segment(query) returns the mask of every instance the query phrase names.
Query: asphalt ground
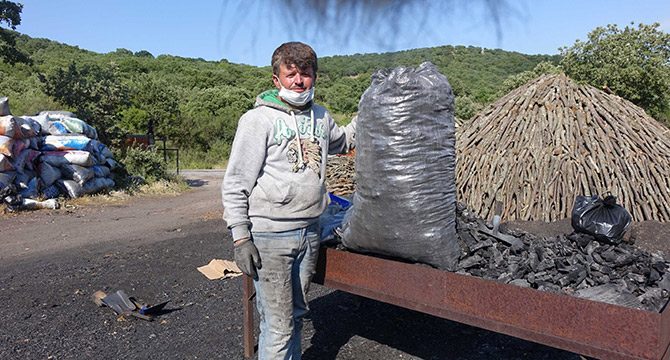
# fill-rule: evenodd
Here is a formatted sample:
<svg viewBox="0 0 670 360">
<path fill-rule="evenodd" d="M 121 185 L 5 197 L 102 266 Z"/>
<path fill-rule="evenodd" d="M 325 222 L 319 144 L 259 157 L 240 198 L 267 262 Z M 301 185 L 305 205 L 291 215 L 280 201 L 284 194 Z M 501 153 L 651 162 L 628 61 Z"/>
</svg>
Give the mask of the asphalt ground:
<svg viewBox="0 0 670 360">
<path fill-rule="evenodd" d="M 0 359 L 243 359 L 242 336 L 242 278 L 210 281 L 195 269 L 215 258 L 232 260 L 232 247 L 223 223 L 218 216 L 218 173 L 194 173 L 189 174 L 194 191 L 172 198 L 151 198 L 100 208 L 96 204 L 72 211 L 39 211 L 0 220 L 0 295 Z M 303 359 L 368 359 L 372 360 L 407 359 L 481 360 L 486 359 L 541 359 L 554 360 L 581 359 L 578 355 L 341 292 L 314 285 L 310 293 L 311 314 L 305 325 L 303 344 Z M 111 309 L 95 305 L 91 296 L 97 289 L 110 293 L 119 289 L 145 303 L 154 304 L 169 300 L 164 312 L 151 322 L 135 318 L 118 317 Z M 63 232 L 77 241 L 56 242 Z M 190 215 L 176 216 L 181 208 Z M 165 221 L 165 216 L 174 216 L 174 221 Z M 200 202 L 197 207 L 189 206 L 194 201 Z"/>
</svg>

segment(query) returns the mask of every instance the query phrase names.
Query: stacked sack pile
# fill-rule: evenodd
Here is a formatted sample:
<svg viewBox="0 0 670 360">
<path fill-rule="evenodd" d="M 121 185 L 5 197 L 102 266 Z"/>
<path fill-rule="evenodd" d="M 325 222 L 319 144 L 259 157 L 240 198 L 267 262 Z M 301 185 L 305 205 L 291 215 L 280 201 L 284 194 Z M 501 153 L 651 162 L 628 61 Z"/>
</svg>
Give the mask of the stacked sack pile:
<svg viewBox="0 0 670 360">
<path fill-rule="evenodd" d="M 55 198 L 62 194 L 74 198 L 87 194 L 95 193 L 114 186 L 114 182 L 111 178 L 111 170 L 119 166 L 108 147 L 97 140 L 97 133 L 95 129 L 69 112 L 57 111 L 45 111 L 36 116 L 13 117 L 9 112 L 6 98 L 0 98 L 0 190 L 14 183 L 19 194 L 24 198 L 36 198 L 41 196 L 48 199 Z"/>
</svg>

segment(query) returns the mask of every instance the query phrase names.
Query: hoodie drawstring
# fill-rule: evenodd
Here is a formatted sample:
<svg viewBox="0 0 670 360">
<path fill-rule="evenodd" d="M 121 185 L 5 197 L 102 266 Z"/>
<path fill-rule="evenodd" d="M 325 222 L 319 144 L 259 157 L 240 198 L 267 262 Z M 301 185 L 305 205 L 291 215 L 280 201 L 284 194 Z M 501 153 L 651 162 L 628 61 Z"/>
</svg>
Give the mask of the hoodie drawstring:
<svg viewBox="0 0 670 360">
<path fill-rule="evenodd" d="M 313 109 L 310 109 L 311 127 L 311 139 L 314 143 L 315 139 L 315 131 L 316 123 L 315 121 Z"/>
<path fill-rule="evenodd" d="M 290 110 L 290 113 L 294 121 L 295 128 L 296 132 L 296 138 L 298 146 L 298 161 L 300 165 L 300 166 L 304 166 L 304 162 L 302 150 L 302 145 L 301 145 L 299 128 L 298 124 L 297 119 L 294 112 Z"/>
</svg>

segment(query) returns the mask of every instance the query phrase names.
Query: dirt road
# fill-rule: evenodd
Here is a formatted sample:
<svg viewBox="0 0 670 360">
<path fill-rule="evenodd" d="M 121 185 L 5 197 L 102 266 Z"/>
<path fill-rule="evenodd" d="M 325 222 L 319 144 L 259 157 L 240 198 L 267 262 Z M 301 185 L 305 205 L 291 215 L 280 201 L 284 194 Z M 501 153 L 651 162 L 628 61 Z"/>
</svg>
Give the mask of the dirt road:
<svg viewBox="0 0 670 360">
<path fill-rule="evenodd" d="M 215 258 L 232 259 L 230 240 L 222 222 L 219 189 L 222 171 L 191 171 L 185 173 L 193 189 L 178 196 L 136 197 L 113 203 L 84 205 L 73 209 L 45 210 L 0 217 L 0 359 L 87 359 L 91 358 L 162 359 L 242 359 L 241 333 L 241 278 L 210 282 L 195 269 Z M 466 359 L 580 359 L 576 355 L 347 294 L 315 286 L 310 294 L 312 314 L 306 325 L 303 345 L 304 359 L 443 359 L 447 360 Z M 168 311 L 153 322 L 131 319 L 118 319 L 109 308 L 97 308 L 90 299 L 96 289 L 111 292 L 119 289 L 150 304 L 169 300 Z"/>
<path fill-rule="evenodd" d="M 118 241 L 141 243 L 156 241 L 160 239 L 157 233 L 178 232 L 180 227 L 203 220 L 220 219 L 222 212 L 220 196 L 218 192 L 223 175 L 222 171 L 212 170 L 186 171 L 192 191 L 180 196 L 145 196 L 120 199 L 116 202 L 106 202 L 89 206 L 79 206 L 73 209 L 46 210 L 22 213 L 2 219 L 0 230 L 3 238 L 0 244 L 0 261 L 16 257 L 35 255 L 76 248 L 86 245 L 103 244 Z"/>
</svg>

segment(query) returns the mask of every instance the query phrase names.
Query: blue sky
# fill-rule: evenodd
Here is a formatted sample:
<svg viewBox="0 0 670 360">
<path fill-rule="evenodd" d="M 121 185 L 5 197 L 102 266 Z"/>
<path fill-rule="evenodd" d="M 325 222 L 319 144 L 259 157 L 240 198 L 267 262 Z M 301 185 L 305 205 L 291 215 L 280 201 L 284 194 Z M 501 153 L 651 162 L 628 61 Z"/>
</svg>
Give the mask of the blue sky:
<svg viewBox="0 0 670 360">
<path fill-rule="evenodd" d="M 154 0 L 13 0 L 23 4 L 22 23 L 17 30 L 30 36 L 46 38 L 104 54 L 122 47 L 132 51 L 147 50 L 155 55 L 166 54 L 210 60 L 226 59 L 231 62 L 263 66 L 268 64 L 274 48 L 283 42 L 295 40 L 309 42 L 320 56 L 375 53 L 445 45 L 469 45 L 487 48 L 498 48 L 530 54 L 557 54 L 559 47 L 572 45 L 576 39 L 585 40 L 589 32 L 599 25 L 616 24 L 622 27 L 632 22 L 649 24 L 659 22 L 663 31 L 670 32 L 670 0 L 509 0 L 510 6 L 500 20 L 500 37 L 491 19 L 477 0 L 428 1 L 423 4 L 442 4 L 426 14 L 420 11 L 408 11 L 402 14 L 397 32 L 392 32 L 378 23 L 368 24 L 364 21 L 342 21 L 342 26 L 325 27 L 305 18 L 306 12 L 301 8 L 289 9 L 281 8 L 276 0 L 204 0 L 198 1 Z"/>
</svg>

